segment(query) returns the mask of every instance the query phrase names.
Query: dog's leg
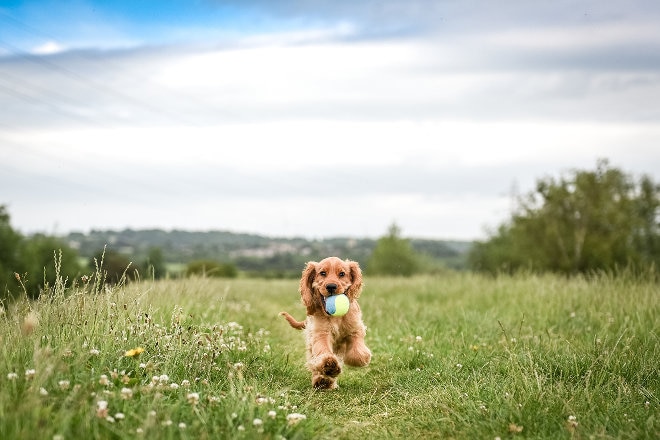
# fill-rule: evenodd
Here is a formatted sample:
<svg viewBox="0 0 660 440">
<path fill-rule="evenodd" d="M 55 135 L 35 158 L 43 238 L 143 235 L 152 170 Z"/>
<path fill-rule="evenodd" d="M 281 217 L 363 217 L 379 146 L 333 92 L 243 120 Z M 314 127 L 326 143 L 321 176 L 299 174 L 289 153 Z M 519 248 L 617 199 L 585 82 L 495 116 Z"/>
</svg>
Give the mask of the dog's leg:
<svg viewBox="0 0 660 440">
<path fill-rule="evenodd" d="M 307 367 L 312 373 L 312 384 L 315 388 L 332 389 L 337 387 L 336 378 L 341 372 L 341 365 L 340 361 L 332 351 L 331 338 L 330 334 L 326 332 L 313 333 L 308 333 L 308 356 Z"/>
<path fill-rule="evenodd" d="M 364 335 L 354 335 L 348 340 L 346 352 L 344 356 L 344 360 L 347 365 L 359 367 L 365 366 L 369 364 L 372 356 L 371 352 L 364 342 Z"/>
</svg>

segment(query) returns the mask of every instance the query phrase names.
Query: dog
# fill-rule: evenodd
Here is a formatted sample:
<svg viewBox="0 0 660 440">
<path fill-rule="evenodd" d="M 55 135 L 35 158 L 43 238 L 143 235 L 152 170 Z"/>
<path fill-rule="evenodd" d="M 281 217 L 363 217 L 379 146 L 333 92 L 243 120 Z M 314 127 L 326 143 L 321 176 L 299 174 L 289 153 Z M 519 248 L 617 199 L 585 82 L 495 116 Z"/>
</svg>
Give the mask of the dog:
<svg viewBox="0 0 660 440">
<path fill-rule="evenodd" d="M 306 308 L 306 320 L 298 321 L 285 311 L 280 313 L 294 329 L 305 330 L 307 367 L 312 372 L 312 386 L 317 389 L 334 389 L 338 387 L 337 378 L 341 372 L 343 364 L 359 367 L 368 365 L 371 361 L 372 353 L 365 343 L 366 327 L 363 322 L 361 310 L 357 301 L 362 291 L 362 272 L 357 262 L 333 257 L 328 257 L 319 262 L 309 261 L 302 272 L 299 289 L 301 301 Z M 349 310 L 344 316 L 331 316 L 326 312 L 325 301 L 329 296 L 343 293 L 349 298 Z"/>
</svg>

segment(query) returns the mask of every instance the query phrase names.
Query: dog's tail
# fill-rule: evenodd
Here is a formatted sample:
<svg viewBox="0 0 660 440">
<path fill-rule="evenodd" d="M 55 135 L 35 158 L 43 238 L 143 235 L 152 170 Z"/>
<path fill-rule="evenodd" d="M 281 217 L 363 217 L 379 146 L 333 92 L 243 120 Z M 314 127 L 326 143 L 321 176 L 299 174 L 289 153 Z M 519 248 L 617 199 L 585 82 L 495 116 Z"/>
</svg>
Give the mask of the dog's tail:
<svg viewBox="0 0 660 440">
<path fill-rule="evenodd" d="M 289 314 L 289 313 L 283 311 L 279 314 L 284 317 L 293 328 L 299 330 L 305 329 L 306 323 L 305 321 L 298 321 Z"/>
</svg>

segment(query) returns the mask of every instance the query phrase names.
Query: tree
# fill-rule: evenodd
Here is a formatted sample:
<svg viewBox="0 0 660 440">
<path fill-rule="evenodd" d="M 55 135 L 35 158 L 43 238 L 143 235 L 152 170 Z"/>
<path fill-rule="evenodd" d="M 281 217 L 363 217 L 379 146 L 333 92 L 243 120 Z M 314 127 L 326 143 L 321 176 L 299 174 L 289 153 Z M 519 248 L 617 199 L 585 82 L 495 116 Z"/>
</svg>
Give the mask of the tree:
<svg viewBox="0 0 660 440">
<path fill-rule="evenodd" d="M 165 264 L 163 253 L 161 248 L 155 247 L 150 247 L 147 258 L 143 265 L 146 274 L 147 274 L 155 279 L 160 279 L 165 277 L 167 270 Z"/>
<path fill-rule="evenodd" d="M 131 280 L 135 280 L 139 278 L 139 274 L 137 268 L 132 266 L 132 263 L 129 258 L 115 251 L 104 249 L 96 253 L 89 261 L 89 266 L 93 268 L 99 267 L 105 283 L 112 284 L 116 284 Z"/>
<path fill-rule="evenodd" d="M 12 229 L 10 222 L 10 216 L 6 209 L 6 205 L 0 205 L 0 301 L 10 297 L 9 293 L 17 284 L 14 273 L 19 272 L 19 247 L 22 237 Z"/>
<path fill-rule="evenodd" d="M 27 279 L 23 280 L 28 294 L 33 298 L 37 298 L 46 286 L 54 286 L 57 282 L 59 277 L 65 288 L 70 286 L 81 271 L 77 252 L 56 238 L 41 234 L 37 234 L 24 240 L 20 251 L 22 262 L 22 268 L 21 272 L 27 274 Z"/>
<path fill-rule="evenodd" d="M 518 208 L 509 221 L 501 226 L 487 241 L 476 243 L 469 256 L 470 265 L 475 269 L 493 272 L 518 270 L 522 268 L 571 274 L 596 270 L 609 270 L 619 267 L 646 267 L 660 262 L 660 230 L 658 222 L 660 211 L 660 187 L 644 176 L 637 185 L 632 177 L 615 168 L 610 167 L 607 160 L 599 160 L 595 171 L 574 170 L 559 179 L 547 178 L 537 181 L 535 190 L 520 199 Z"/>
<path fill-rule="evenodd" d="M 396 224 L 392 224 L 389 228 L 387 235 L 378 239 L 376 245 L 367 265 L 366 270 L 369 274 L 378 275 L 389 275 L 410 276 L 416 273 L 419 269 L 419 260 L 418 256 L 413 249 L 409 241 L 400 237 L 400 229 Z"/>
</svg>

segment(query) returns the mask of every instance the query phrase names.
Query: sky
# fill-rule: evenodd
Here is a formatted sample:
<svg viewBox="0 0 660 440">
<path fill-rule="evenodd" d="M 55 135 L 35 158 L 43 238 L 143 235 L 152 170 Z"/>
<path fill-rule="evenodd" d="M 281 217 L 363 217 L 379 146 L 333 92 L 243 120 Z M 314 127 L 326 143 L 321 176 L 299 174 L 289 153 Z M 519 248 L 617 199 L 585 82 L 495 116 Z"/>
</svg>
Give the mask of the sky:
<svg viewBox="0 0 660 440">
<path fill-rule="evenodd" d="M 388 0 L 96 1 L 0 1 L 0 205 L 5 205 L 13 228 L 23 233 L 61 234 L 103 229 L 225 230 L 277 237 L 380 237 L 395 223 L 406 237 L 457 240 L 482 240 L 510 217 L 518 196 L 532 192 L 538 179 L 564 176 L 572 170 L 593 170 L 600 158 L 634 177 L 649 176 L 660 182 L 660 4 L 655 0 L 552 0 Z"/>
</svg>

